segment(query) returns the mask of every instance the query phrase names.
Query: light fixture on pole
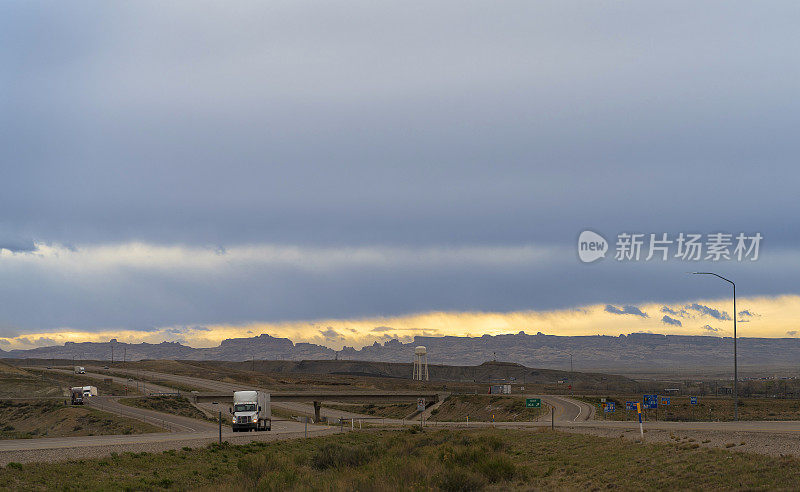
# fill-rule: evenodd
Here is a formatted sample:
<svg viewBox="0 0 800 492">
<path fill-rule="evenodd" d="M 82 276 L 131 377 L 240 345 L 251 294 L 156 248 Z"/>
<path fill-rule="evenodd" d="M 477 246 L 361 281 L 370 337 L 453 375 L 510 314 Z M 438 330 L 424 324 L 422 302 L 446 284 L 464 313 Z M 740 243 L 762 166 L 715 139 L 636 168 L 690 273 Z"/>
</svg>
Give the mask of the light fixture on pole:
<svg viewBox="0 0 800 492">
<path fill-rule="evenodd" d="M 738 393 L 737 389 L 738 383 L 737 345 L 736 319 L 737 315 L 736 308 L 736 294 L 735 283 L 731 280 L 713 272 L 691 272 L 695 275 L 713 275 L 731 284 L 733 288 L 733 329 L 734 351 L 734 386 L 733 390 L 734 394 L 734 420 L 738 422 Z"/>
</svg>

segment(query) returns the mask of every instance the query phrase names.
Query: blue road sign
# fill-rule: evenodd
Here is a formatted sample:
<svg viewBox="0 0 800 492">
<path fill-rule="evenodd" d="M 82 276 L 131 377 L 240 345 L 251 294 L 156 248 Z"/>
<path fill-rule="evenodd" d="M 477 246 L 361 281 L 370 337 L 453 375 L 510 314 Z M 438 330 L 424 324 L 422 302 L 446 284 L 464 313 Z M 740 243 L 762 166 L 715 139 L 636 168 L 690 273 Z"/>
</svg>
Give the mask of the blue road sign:
<svg viewBox="0 0 800 492">
<path fill-rule="evenodd" d="M 660 399 L 660 404 L 663 405 L 670 405 L 670 397 L 666 397 L 662 396 Z"/>
<path fill-rule="evenodd" d="M 607 402 L 605 405 L 605 412 L 608 413 L 613 413 L 615 410 L 615 402 Z"/>
<path fill-rule="evenodd" d="M 649 409 L 658 409 L 658 395 L 643 395 L 644 408 Z"/>
<path fill-rule="evenodd" d="M 637 402 L 635 401 L 626 401 L 625 404 L 625 409 L 628 410 L 636 410 L 637 408 L 636 406 Z"/>
<path fill-rule="evenodd" d="M 691 396 L 690 399 L 690 404 L 693 405 L 697 405 L 698 403 L 698 397 L 696 396 Z"/>
</svg>

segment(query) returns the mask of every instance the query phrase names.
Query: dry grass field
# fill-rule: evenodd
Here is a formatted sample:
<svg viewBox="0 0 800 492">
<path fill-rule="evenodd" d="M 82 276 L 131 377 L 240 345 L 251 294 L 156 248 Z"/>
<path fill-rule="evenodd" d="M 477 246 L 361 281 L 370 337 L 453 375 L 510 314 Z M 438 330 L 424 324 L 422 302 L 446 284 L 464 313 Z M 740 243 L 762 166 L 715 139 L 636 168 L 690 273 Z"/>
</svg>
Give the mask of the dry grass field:
<svg viewBox="0 0 800 492">
<path fill-rule="evenodd" d="M 497 430 L 413 430 L 347 432 L 327 437 L 278 442 L 259 442 L 238 446 L 213 444 L 204 448 L 148 453 L 121 453 L 103 459 L 27 464 L 10 463 L 0 471 L 0 488 L 11 490 L 48 490 L 68 488 L 78 490 L 328 490 L 332 491 L 435 490 L 520 490 L 543 489 L 589 490 L 609 489 L 640 490 L 648 489 L 711 490 L 795 489 L 800 471 L 800 460 L 787 457 L 779 458 L 676 444 L 637 444 L 620 439 L 553 432 Z"/>
</svg>

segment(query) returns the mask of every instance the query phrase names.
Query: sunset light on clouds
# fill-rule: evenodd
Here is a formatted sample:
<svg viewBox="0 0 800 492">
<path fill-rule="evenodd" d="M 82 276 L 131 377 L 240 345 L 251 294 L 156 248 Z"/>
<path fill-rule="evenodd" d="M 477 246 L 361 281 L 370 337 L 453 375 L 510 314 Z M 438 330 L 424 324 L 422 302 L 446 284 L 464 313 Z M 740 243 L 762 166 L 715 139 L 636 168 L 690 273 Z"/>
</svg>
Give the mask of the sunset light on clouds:
<svg viewBox="0 0 800 492">
<path fill-rule="evenodd" d="M 341 348 L 424 334 L 471 336 L 517 332 L 580 335 L 643 332 L 730 336 L 730 284 L 686 273 L 711 270 L 736 281 L 742 336 L 786 337 L 800 332 L 799 231 L 796 224 L 799 141 L 795 135 L 800 58 L 791 4 L 764 9 L 753 3 L 723 10 L 713 5 L 656 5 L 631 2 L 570 4 L 511 1 L 502 3 L 360 4 L 352 8 L 304 2 L 219 4 L 84 4 L 6 4 L 0 19 L 0 79 L 3 85 L 0 162 L 4 162 L 0 212 L 0 350 L 74 341 L 179 341 L 199 348 L 262 333 Z M 618 261 L 614 252 L 619 237 L 683 238 L 685 233 L 710 238 L 759 237 L 759 253 L 729 258 L 669 254 Z M 580 261 L 577 242 L 582 231 L 608 241 L 608 249 L 591 251 L 591 262 Z"/>
<path fill-rule="evenodd" d="M 635 307 L 641 314 L 614 314 L 616 306 L 600 305 L 585 306 L 573 309 L 547 311 L 489 312 L 429 312 L 403 316 L 354 319 L 326 319 L 277 323 L 255 322 L 238 325 L 217 324 L 162 327 L 148 331 L 122 330 L 106 330 L 95 332 L 63 331 L 48 333 L 32 333 L 17 338 L 0 338 L 0 349 L 21 349 L 72 341 L 86 341 L 105 342 L 112 338 L 129 343 L 175 341 L 195 347 L 214 347 L 227 338 L 251 337 L 264 333 L 276 337 L 284 337 L 296 342 L 310 342 L 340 350 L 343 346 L 358 347 L 395 338 L 403 342 L 411 342 L 414 336 L 464 336 L 471 337 L 517 333 L 522 331 L 528 334 L 544 333 L 549 335 L 570 336 L 602 335 L 611 336 L 641 332 L 680 335 L 697 335 L 727 337 L 732 335 L 730 300 L 717 299 L 665 305 L 656 303 L 643 304 Z M 739 321 L 739 337 L 800 337 L 800 296 L 791 295 L 772 298 L 762 297 L 739 299 Z M 680 321 L 681 327 L 664 321 L 664 315 Z"/>
</svg>

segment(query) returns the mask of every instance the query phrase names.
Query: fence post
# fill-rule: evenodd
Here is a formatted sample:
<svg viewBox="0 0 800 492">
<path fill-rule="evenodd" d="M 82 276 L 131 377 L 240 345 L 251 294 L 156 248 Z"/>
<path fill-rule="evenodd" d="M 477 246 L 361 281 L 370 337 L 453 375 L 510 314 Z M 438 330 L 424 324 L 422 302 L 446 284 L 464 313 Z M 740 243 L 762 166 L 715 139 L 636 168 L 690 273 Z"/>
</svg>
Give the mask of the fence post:
<svg viewBox="0 0 800 492">
<path fill-rule="evenodd" d="M 306 418 L 305 421 L 305 431 L 304 431 L 306 439 L 308 436 L 308 418 Z"/>
<path fill-rule="evenodd" d="M 219 435 L 219 442 L 221 445 L 222 439 L 222 422 L 221 411 L 218 411 L 218 415 Z"/>
</svg>

